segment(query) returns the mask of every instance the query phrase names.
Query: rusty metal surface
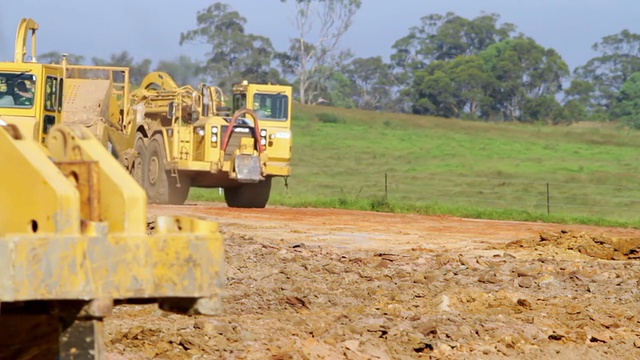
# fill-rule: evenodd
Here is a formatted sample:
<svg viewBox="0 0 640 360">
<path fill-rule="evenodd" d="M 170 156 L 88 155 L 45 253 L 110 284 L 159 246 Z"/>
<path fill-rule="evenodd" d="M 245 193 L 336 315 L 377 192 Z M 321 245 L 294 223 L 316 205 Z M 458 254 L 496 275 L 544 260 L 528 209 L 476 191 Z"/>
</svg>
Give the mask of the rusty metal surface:
<svg viewBox="0 0 640 360">
<path fill-rule="evenodd" d="M 167 218 L 162 221 L 185 224 L 189 222 L 192 229 L 186 233 L 174 232 L 133 236 L 125 234 L 111 234 L 107 236 L 79 236 L 53 237 L 49 235 L 6 237 L 0 240 L 0 302 L 51 299 L 91 299 L 99 297 L 109 297 L 114 299 L 176 297 L 216 297 L 224 282 L 224 261 L 223 240 L 216 227 L 207 221 L 182 218 Z"/>
<path fill-rule="evenodd" d="M 93 221 L 100 221 L 99 194 L 99 167 L 97 161 L 66 161 L 64 162 L 55 162 L 55 164 L 66 177 L 75 184 L 80 196 L 80 201 L 81 215 L 82 219 Z"/>
<path fill-rule="evenodd" d="M 75 161 L 97 161 L 99 165 L 99 181 L 100 187 L 99 192 L 100 212 L 102 220 L 109 223 L 109 231 L 117 233 L 122 232 L 129 234 L 144 234 L 146 230 L 146 195 L 144 191 L 110 153 L 82 126 L 58 125 L 52 128 L 47 139 L 47 145 L 52 159 L 58 162 Z"/>
<path fill-rule="evenodd" d="M 255 183 L 261 180 L 261 172 L 260 159 L 258 155 L 248 154 L 238 154 L 234 159 L 234 168 L 236 176 L 239 182 L 248 183 Z"/>
<path fill-rule="evenodd" d="M 109 101 L 112 90 L 112 84 L 110 80 L 92 79 L 77 79 L 67 78 L 65 84 L 63 111 L 64 118 L 62 123 L 80 123 L 89 126 L 93 125 L 95 122 L 104 121 L 109 118 Z"/>
<path fill-rule="evenodd" d="M 224 278 L 224 260 L 223 241 L 215 222 L 183 217 L 158 217 L 155 234 L 147 235 L 146 196 L 144 191 L 103 147 L 86 130 L 56 124 L 47 140 L 51 158 L 57 162 L 61 172 L 32 139 L 16 140 L 5 131 L 0 130 L 0 148 L 9 158 L 8 166 L 22 167 L 31 181 L 11 176 L 0 177 L 7 190 L 0 198 L 0 210 L 5 221 L 0 220 L 0 302 L 11 302 L 28 300 L 60 300 L 108 298 L 115 299 L 140 298 L 197 298 L 216 299 Z M 30 219 L 50 219 L 51 225 L 44 221 L 35 228 L 30 227 Z M 14 226 L 16 218 L 23 222 L 22 226 Z"/>
<path fill-rule="evenodd" d="M 19 139 L 15 139 L 15 134 L 10 134 L 5 127 L 0 127 L 0 152 L 3 158 L 1 165 L 3 176 L 0 176 L 0 187 L 4 190 L 0 191 L 0 238 L 6 234 L 32 234 L 40 232 L 54 234 L 77 234 L 80 230 L 79 196 L 77 191 L 74 187 L 51 162 L 38 143 L 23 134 Z"/>
</svg>

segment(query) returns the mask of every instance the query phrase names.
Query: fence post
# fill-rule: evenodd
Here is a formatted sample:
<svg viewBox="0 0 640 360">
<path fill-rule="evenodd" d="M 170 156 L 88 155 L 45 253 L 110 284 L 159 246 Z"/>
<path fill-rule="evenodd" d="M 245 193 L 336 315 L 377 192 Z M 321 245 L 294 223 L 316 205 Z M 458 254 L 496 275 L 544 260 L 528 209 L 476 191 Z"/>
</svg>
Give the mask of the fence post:
<svg viewBox="0 0 640 360">
<path fill-rule="evenodd" d="M 384 200 L 387 201 L 388 199 L 388 176 L 386 171 L 385 173 L 385 177 L 384 194 Z"/>
<path fill-rule="evenodd" d="M 546 191 L 547 209 L 547 214 L 550 215 L 550 186 L 548 182 L 546 184 Z"/>
</svg>

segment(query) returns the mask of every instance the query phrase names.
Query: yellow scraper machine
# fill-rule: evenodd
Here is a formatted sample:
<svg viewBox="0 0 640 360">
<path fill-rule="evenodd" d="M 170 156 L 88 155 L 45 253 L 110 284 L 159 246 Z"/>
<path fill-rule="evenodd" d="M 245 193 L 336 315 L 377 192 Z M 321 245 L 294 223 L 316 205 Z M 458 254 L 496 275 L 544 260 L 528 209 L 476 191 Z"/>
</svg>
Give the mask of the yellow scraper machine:
<svg viewBox="0 0 640 360">
<path fill-rule="evenodd" d="M 212 314 L 220 309 L 219 295 L 224 281 L 224 258 L 223 241 L 215 223 L 200 219 L 176 216 L 158 216 L 152 235 L 147 232 L 146 192 L 84 124 L 63 123 L 61 106 L 64 77 L 60 66 L 35 63 L 35 32 L 38 26 L 33 20 L 23 19 L 17 29 L 15 62 L 0 63 L 0 152 L 2 156 L 0 182 L 2 189 L 0 193 L 0 359 L 104 359 L 102 321 L 118 303 L 158 303 L 161 309 L 184 313 Z M 28 31 L 32 32 L 32 62 L 24 61 Z"/>
<path fill-rule="evenodd" d="M 232 107 L 225 106 L 222 92 L 216 87 L 201 84 L 197 89 L 189 85 L 178 86 L 168 74 L 161 72 L 154 72 L 147 75 L 131 96 L 131 124 L 135 124 L 135 135 L 126 137 L 136 141 L 116 148 L 135 149 L 136 159 L 127 165 L 133 175 L 146 190 L 151 203 L 183 204 L 191 187 L 212 188 L 223 188 L 226 204 L 231 207 L 254 208 L 265 208 L 269 198 L 273 177 L 285 177 L 290 175 L 291 142 L 291 87 L 283 85 L 240 83 L 233 88 Z M 117 140 L 118 134 L 113 134 L 114 144 L 124 143 Z"/>
</svg>

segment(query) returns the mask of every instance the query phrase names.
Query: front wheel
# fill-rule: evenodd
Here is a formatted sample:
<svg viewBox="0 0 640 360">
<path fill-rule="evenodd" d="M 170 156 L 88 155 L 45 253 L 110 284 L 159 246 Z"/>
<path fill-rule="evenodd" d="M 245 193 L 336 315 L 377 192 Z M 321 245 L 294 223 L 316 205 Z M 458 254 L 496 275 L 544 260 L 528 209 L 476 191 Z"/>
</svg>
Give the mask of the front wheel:
<svg viewBox="0 0 640 360">
<path fill-rule="evenodd" d="M 189 177 L 179 174 L 177 180 L 176 176 L 169 175 L 169 186 L 168 203 L 174 205 L 182 205 L 186 200 L 188 196 L 191 185 L 191 180 Z"/>
<path fill-rule="evenodd" d="M 154 135 L 148 144 L 146 155 L 144 158 L 145 184 L 145 189 L 147 192 L 149 203 L 165 204 L 169 202 L 169 186 L 167 174 L 165 167 L 165 156 L 163 139 L 161 135 Z"/>
<path fill-rule="evenodd" d="M 229 207 L 244 208 L 264 208 L 268 201 L 270 194 L 272 177 L 268 177 L 264 180 L 260 181 L 257 183 L 247 183 L 234 187 L 230 187 L 224 188 L 224 195 L 226 203 Z"/>
</svg>

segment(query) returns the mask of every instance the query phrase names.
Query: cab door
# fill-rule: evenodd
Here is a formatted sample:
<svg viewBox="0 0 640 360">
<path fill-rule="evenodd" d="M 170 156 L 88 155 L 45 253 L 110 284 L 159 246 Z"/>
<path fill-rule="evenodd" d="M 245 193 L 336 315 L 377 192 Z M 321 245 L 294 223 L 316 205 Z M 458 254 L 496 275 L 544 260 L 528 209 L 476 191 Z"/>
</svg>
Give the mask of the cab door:
<svg viewBox="0 0 640 360">
<path fill-rule="evenodd" d="M 39 116 L 41 120 L 40 137 L 42 142 L 44 143 L 45 139 L 51 128 L 54 125 L 62 121 L 61 117 L 63 93 L 63 84 L 62 69 L 55 67 L 48 67 L 44 69 L 42 98 L 40 102 Z"/>
</svg>

